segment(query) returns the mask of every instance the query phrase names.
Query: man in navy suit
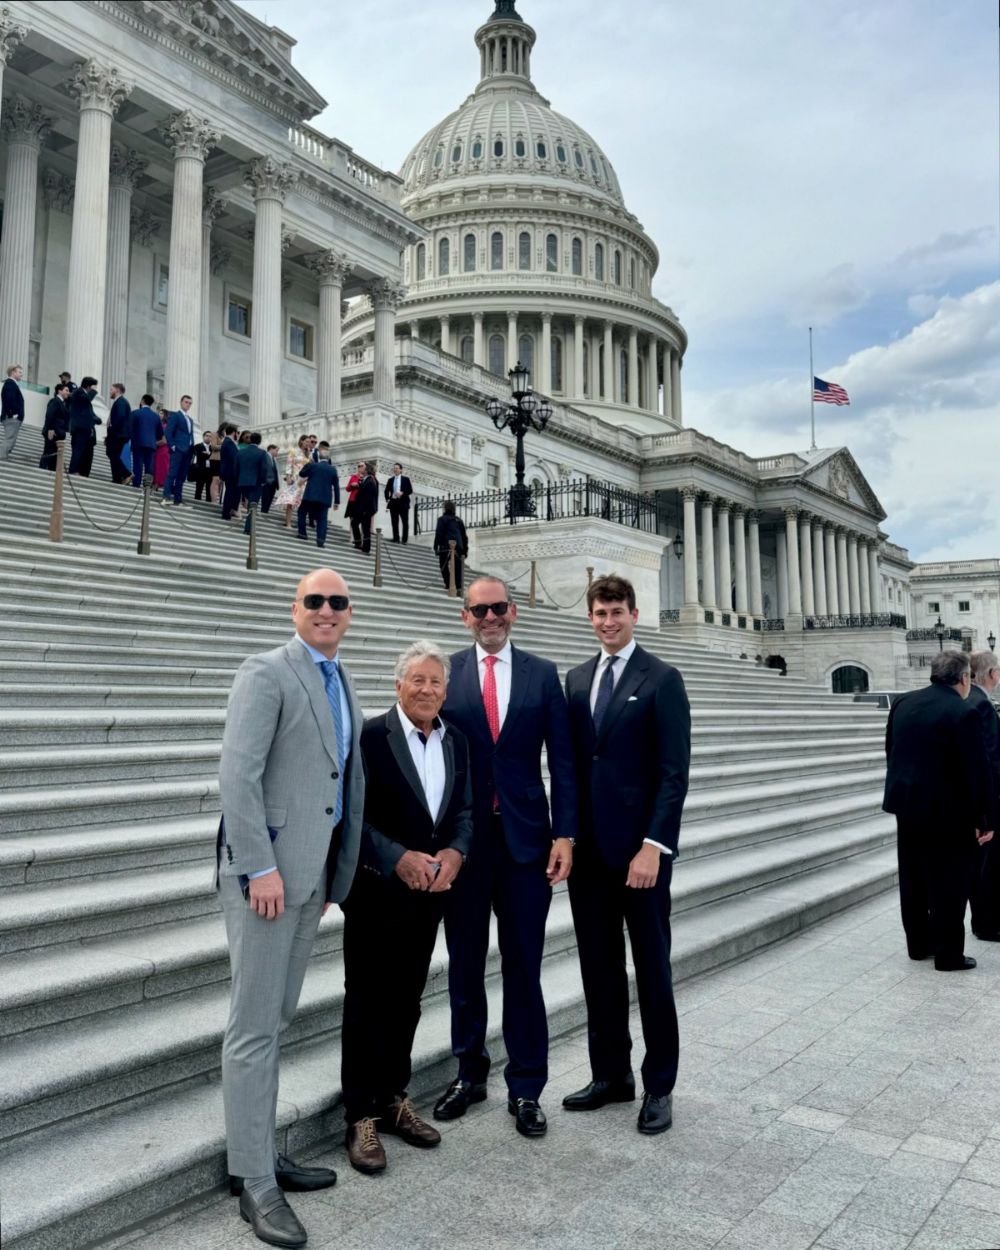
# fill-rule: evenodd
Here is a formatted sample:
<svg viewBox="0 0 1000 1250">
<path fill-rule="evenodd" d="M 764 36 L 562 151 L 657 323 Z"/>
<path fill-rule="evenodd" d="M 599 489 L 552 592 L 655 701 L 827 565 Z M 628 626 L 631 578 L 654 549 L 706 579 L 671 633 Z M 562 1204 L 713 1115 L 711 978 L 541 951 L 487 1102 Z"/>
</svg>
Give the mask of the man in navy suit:
<svg viewBox="0 0 1000 1250">
<path fill-rule="evenodd" d="M 23 394 L 20 385 L 23 375 L 22 365 L 12 365 L 7 368 L 7 375 L 0 389 L 0 460 L 7 459 L 12 452 L 24 420 L 25 410 Z"/>
<path fill-rule="evenodd" d="M 222 487 L 222 520 L 229 520 L 238 509 L 240 496 L 239 487 L 239 452 L 236 440 L 237 428 L 233 423 L 224 427 L 223 432 L 224 436 L 220 445 L 220 480 Z"/>
<path fill-rule="evenodd" d="M 67 402 L 70 392 L 68 384 L 61 383 L 56 386 L 55 393 L 48 403 L 42 431 L 43 443 L 43 451 L 40 458 L 39 467 L 54 471 L 56 469 L 58 444 L 64 441 L 68 433 L 69 413 Z"/>
<path fill-rule="evenodd" d="M 278 445 L 272 444 L 266 448 L 267 462 L 265 469 L 265 479 L 262 494 L 262 502 L 261 513 L 268 513 L 277 490 L 280 478 L 278 463 L 276 458 L 279 450 Z"/>
<path fill-rule="evenodd" d="M 434 1107 L 435 1118 L 447 1120 L 463 1115 L 471 1102 L 484 1100 L 490 1057 L 485 1043 L 487 1024 L 485 977 L 491 909 L 496 914 L 503 973 L 503 1033 L 507 1054 L 508 1107 L 522 1135 L 535 1137 L 546 1132 L 546 1119 L 538 1101 L 547 1080 L 548 1030 L 540 977 L 546 922 L 553 887 L 570 875 L 576 829 L 576 795 L 567 709 L 555 664 L 511 647 L 509 635 L 518 615 L 508 587 L 501 579 L 486 576 L 475 579 L 465 591 L 463 621 L 475 639 L 474 646 L 451 656 L 452 674 L 443 715 L 469 739 L 473 790 L 474 838 L 466 870 L 450 895 L 446 909 L 453 1051 L 459 1062 L 458 1076 Z M 543 745 L 547 756 L 552 803 L 551 818 L 540 766 Z"/>
<path fill-rule="evenodd" d="M 412 492 L 412 485 L 409 477 L 403 473 L 403 465 L 397 462 L 393 466 L 392 474 L 387 480 L 384 494 L 390 516 L 393 536 L 392 542 L 408 543 L 409 515 Z M 403 531 L 400 539 L 400 527 Z"/>
<path fill-rule="evenodd" d="M 566 685 L 576 767 L 580 821 L 579 845 L 569 887 L 587 1009 L 592 1082 L 563 1100 L 564 1108 L 576 1111 L 596 1110 L 610 1102 L 634 1100 L 636 1091 L 630 1062 L 629 991 L 622 925 L 628 925 L 646 1053 L 641 1070 L 645 1090 L 637 1128 L 650 1135 L 668 1130 L 672 1121 L 672 1092 L 676 1080 L 679 1044 L 670 965 L 670 881 L 688 783 L 690 756 L 690 709 L 680 672 L 639 647 L 632 636 L 638 614 L 633 586 L 622 577 L 611 575 L 595 579 L 587 592 L 588 613 L 602 651 L 568 673 Z"/>
<path fill-rule="evenodd" d="M 132 411 L 130 420 L 132 476 L 132 485 L 137 488 L 141 488 L 144 475 L 153 476 L 155 453 L 157 445 L 163 442 L 163 426 L 159 415 L 153 407 L 155 400 L 151 394 L 143 394 L 140 407 Z"/>
<path fill-rule="evenodd" d="M 319 461 L 306 463 L 300 471 L 299 477 L 307 479 L 305 488 L 298 512 L 298 537 L 303 540 L 307 539 L 306 525 L 309 518 L 315 521 L 317 547 L 325 546 L 330 507 L 339 508 L 340 499 L 338 473 L 329 458 L 329 447 L 320 446 L 318 451 Z"/>
<path fill-rule="evenodd" d="M 120 456 L 130 437 L 131 425 L 131 406 L 125 396 L 125 387 L 123 383 L 112 383 L 110 390 L 111 404 L 105 441 L 106 453 L 110 463 L 112 478 L 115 483 L 124 482 L 129 476 Z"/>
<path fill-rule="evenodd" d="M 250 435 L 250 443 L 238 455 L 238 488 L 240 494 L 248 504 L 260 502 L 267 473 L 267 462 L 271 459 L 261 446 L 262 437 L 259 431 L 252 431 Z M 250 513 L 248 508 L 244 529 L 245 534 L 250 532 Z"/>
<path fill-rule="evenodd" d="M 69 429 L 72 450 L 68 473 L 72 475 L 89 476 L 92 468 L 93 451 L 96 440 L 96 425 L 102 424 L 102 419 L 94 412 L 93 401 L 97 394 L 98 379 L 90 376 L 82 378 L 79 386 L 71 394 L 68 405 L 70 414 Z"/>
<path fill-rule="evenodd" d="M 192 400 L 190 395 L 183 395 L 180 401 L 180 410 L 170 412 L 164 432 L 171 453 L 167 477 L 164 483 L 162 505 L 167 506 L 172 500 L 175 507 L 183 504 L 182 494 L 193 454 L 195 439 L 194 423 L 190 415 Z"/>
</svg>

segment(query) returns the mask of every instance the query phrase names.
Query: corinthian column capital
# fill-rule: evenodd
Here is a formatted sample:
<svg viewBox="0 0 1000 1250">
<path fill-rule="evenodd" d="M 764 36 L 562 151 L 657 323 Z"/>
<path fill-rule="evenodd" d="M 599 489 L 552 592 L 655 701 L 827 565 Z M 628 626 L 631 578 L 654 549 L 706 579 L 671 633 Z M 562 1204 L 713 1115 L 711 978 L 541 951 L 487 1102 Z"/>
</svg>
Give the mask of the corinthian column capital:
<svg viewBox="0 0 1000 1250">
<path fill-rule="evenodd" d="M 287 192 L 298 182 L 298 175 L 292 168 L 290 164 L 277 162 L 272 157 L 264 157 L 253 160 L 244 175 L 244 185 L 253 192 L 255 199 L 275 199 L 283 203 Z"/>
<path fill-rule="evenodd" d="M 160 133 L 174 154 L 175 159 L 187 157 L 204 161 L 212 148 L 218 144 L 220 137 L 207 118 L 199 117 L 190 110 L 184 110 L 170 116 L 161 129 Z"/>
<path fill-rule="evenodd" d="M 223 199 L 218 190 L 212 186 L 206 186 L 203 191 L 202 225 L 211 228 L 221 215 L 226 211 L 227 201 Z"/>
<path fill-rule="evenodd" d="M 341 286 L 353 270 L 347 255 L 330 250 L 313 254 L 305 258 L 306 265 L 318 275 L 320 285 L 330 285 Z"/>
<path fill-rule="evenodd" d="M 67 213 L 72 210 L 74 194 L 74 186 L 73 181 L 52 168 L 46 168 L 42 175 L 42 190 L 43 200 L 47 208 Z"/>
<path fill-rule="evenodd" d="M 21 42 L 26 38 L 28 32 L 26 27 L 17 23 L 9 9 L 3 7 L 0 11 L 0 66 L 5 65 Z"/>
<path fill-rule="evenodd" d="M 77 98 L 81 110 L 90 109 L 104 111 L 113 117 L 120 106 L 131 93 L 135 85 L 122 78 L 115 66 L 106 67 L 93 58 L 75 65 L 67 86 L 70 94 Z"/>
<path fill-rule="evenodd" d="M 406 294 L 405 288 L 401 284 L 385 278 L 379 278 L 369 284 L 368 289 L 375 311 L 396 311 Z"/>
<path fill-rule="evenodd" d="M 147 209 L 133 206 L 130 215 L 130 227 L 132 240 L 141 246 L 149 247 L 158 233 L 162 223 L 154 214 Z"/>
<path fill-rule="evenodd" d="M 134 151 L 114 144 L 111 149 L 110 164 L 110 182 L 112 186 L 123 187 L 130 191 L 134 191 L 137 178 L 143 174 L 147 167 L 147 162 Z"/>
<path fill-rule="evenodd" d="M 15 96 L 4 104 L 2 129 L 8 143 L 17 143 L 33 147 L 38 151 L 51 128 L 52 119 L 42 111 L 40 106 L 20 96 Z"/>
</svg>

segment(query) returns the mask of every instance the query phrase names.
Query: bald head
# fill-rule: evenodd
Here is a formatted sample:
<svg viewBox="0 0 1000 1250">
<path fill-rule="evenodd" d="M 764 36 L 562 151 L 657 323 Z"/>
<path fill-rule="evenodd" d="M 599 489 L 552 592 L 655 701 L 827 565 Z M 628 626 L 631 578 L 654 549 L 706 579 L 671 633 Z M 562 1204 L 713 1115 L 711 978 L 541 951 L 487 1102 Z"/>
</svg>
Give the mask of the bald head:
<svg viewBox="0 0 1000 1250">
<path fill-rule="evenodd" d="M 349 599 L 349 588 L 344 578 L 332 569 L 325 568 L 312 570 L 304 575 L 298 585 L 291 612 L 298 636 L 308 645 L 330 659 L 336 655 L 339 643 L 350 624 L 353 612 Z"/>
</svg>

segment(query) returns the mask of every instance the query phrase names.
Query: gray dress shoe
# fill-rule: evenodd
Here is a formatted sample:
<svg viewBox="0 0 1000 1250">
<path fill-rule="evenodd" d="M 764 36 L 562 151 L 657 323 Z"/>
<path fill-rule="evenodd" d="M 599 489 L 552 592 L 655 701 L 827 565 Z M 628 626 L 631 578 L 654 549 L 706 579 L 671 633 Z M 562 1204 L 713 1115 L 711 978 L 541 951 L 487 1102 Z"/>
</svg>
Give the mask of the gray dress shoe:
<svg viewBox="0 0 1000 1250">
<path fill-rule="evenodd" d="M 239 1208 L 241 1217 L 252 1226 L 257 1238 L 272 1246 L 294 1248 L 303 1247 L 307 1241 L 307 1233 L 279 1188 L 269 1189 L 258 1201 L 246 1189 L 240 1196 Z"/>
</svg>

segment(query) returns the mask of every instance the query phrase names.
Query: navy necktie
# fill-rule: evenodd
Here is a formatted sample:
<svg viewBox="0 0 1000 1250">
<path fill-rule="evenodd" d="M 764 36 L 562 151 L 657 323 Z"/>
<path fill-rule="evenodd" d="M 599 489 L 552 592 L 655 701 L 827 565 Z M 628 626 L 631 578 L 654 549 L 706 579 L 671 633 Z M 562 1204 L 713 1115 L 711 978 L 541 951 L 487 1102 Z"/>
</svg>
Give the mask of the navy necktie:
<svg viewBox="0 0 1000 1250">
<path fill-rule="evenodd" d="M 599 733 L 603 718 L 611 701 L 614 691 L 614 683 L 613 668 L 619 657 L 615 655 L 607 659 L 599 684 L 593 712 L 594 732 Z"/>
<path fill-rule="evenodd" d="M 337 663 L 333 661 L 324 661 L 319 666 L 322 671 L 326 693 L 332 716 L 336 737 L 338 760 L 339 781 L 334 816 L 335 826 L 341 820 L 343 812 L 343 800 L 345 783 L 346 747 L 343 712 L 341 700 L 341 682 Z"/>
</svg>

